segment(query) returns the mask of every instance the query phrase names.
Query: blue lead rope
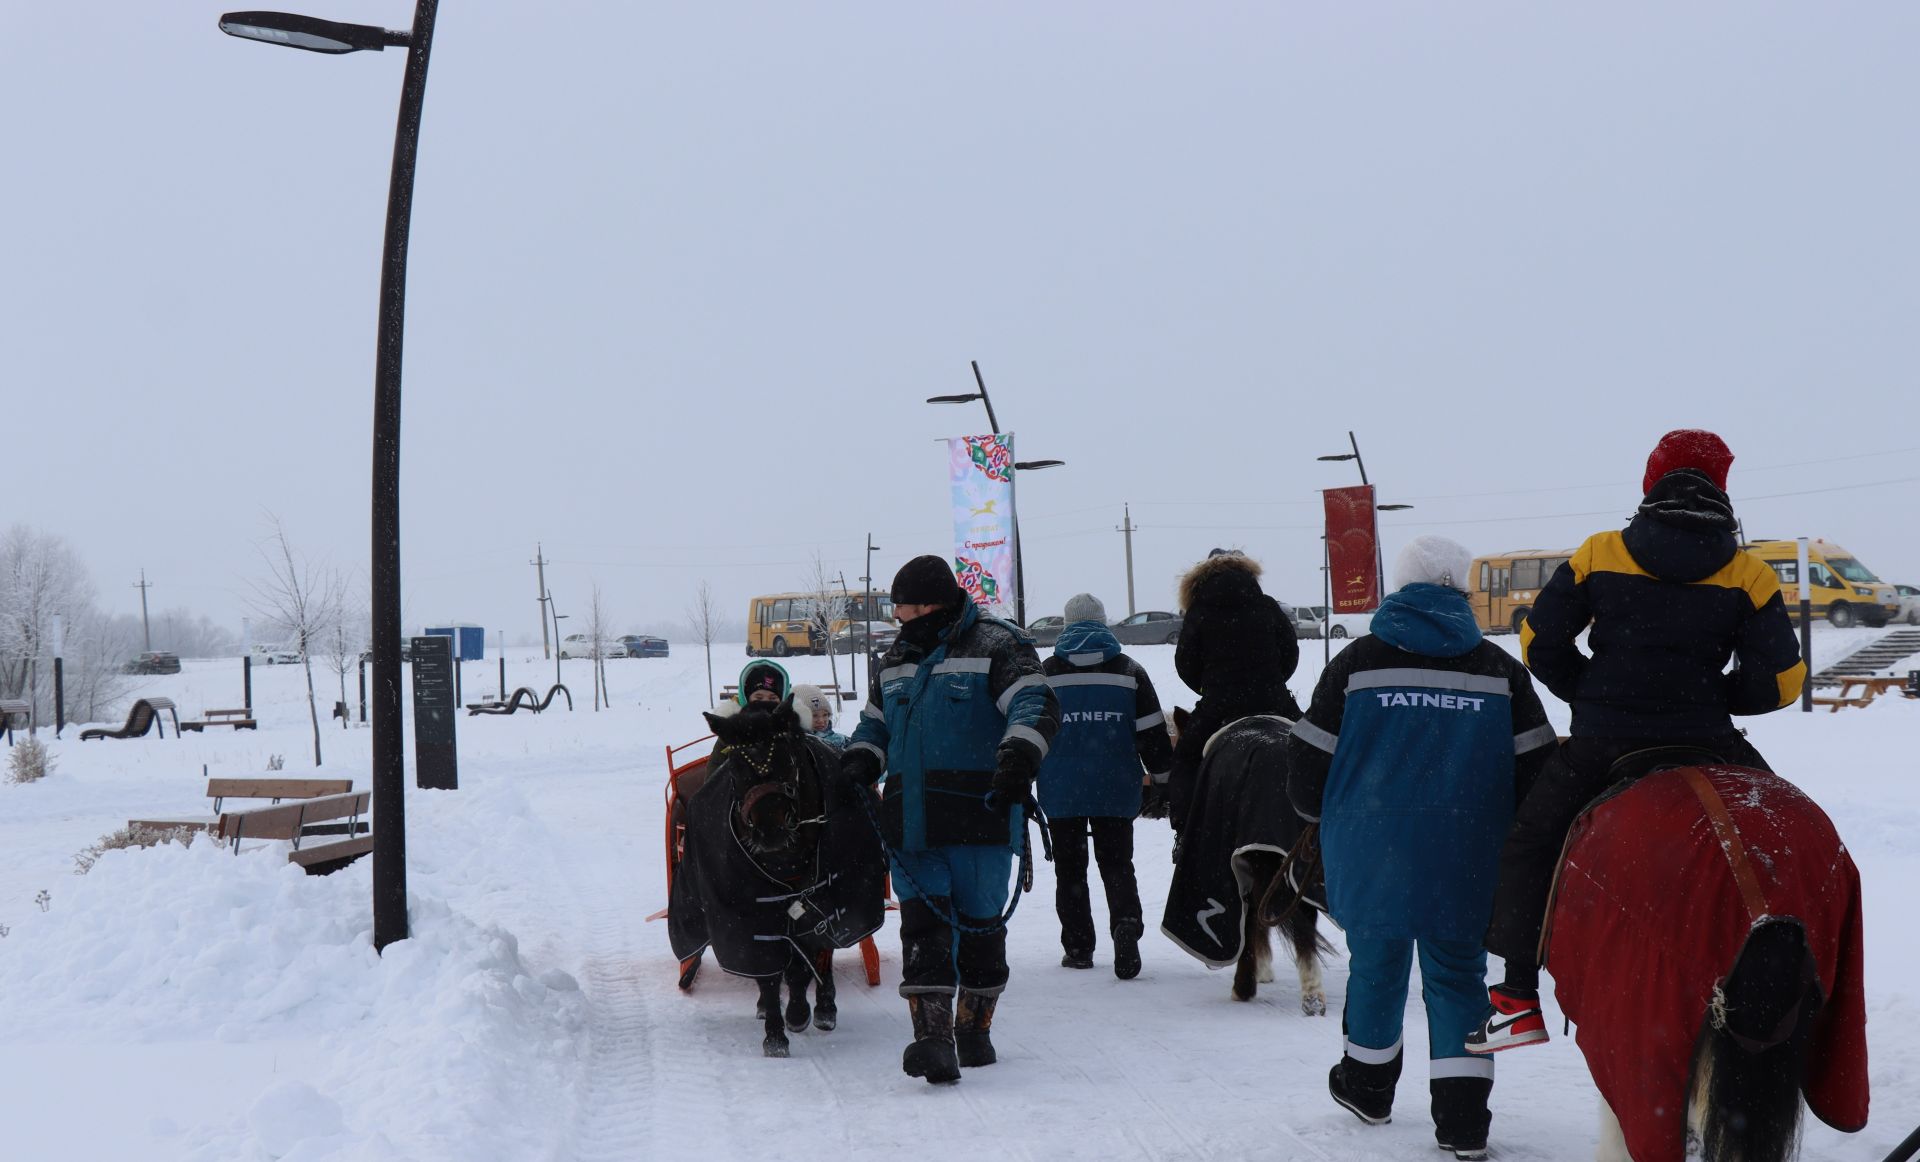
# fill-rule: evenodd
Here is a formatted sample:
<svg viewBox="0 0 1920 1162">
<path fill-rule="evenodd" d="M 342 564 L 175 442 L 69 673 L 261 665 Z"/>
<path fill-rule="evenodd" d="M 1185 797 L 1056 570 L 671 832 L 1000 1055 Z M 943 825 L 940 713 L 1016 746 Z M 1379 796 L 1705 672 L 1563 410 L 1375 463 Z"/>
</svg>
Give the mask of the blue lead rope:
<svg viewBox="0 0 1920 1162">
<path fill-rule="evenodd" d="M 867 787 L 856 782 L 852 786 L 893 870 L 901 875 L 936 916 L 957 931 L 972 934 L 991 934 L 1005 930 L 1023 895 L 1032 890 L 1033 878 L 1032 842 L 1028 826 L 1037 821 L 1040 825 L 1043 855 L 1047 862 L 1054 862 L 1054 853 L 1046 817 L 1034 796 L 1029 792 L 1022 805 L 1026 813 L 1023 820 L 1019 875 L 1007 906 L 998 919 L 986 925 L 966 924 L 955 914 L 941 910 L 931 902 L 937 897 L 928 892 L 897 858 L 898 853 L 888 842 L 873 804 L 873 795 Z M 991 792 L 982 805 L 990 810 L 997 806 Z"/>
</svg>

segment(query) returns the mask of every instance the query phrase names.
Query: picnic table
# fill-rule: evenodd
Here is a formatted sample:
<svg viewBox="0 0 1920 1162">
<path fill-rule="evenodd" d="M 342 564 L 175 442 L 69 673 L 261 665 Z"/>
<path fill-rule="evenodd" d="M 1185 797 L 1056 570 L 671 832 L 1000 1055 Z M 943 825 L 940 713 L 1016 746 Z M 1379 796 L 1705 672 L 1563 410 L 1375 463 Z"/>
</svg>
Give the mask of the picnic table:
<svg viewBox="0 0 1920 1162">
<path fill-rule="evenodd" d="M 1878 695 L 1900 689 L 1904 694 L 1910 682 L 1909 678 L 1877 676 L 1836 676 L 1832 679 L 1840 685 L 1840 693 L 1835 696 L 1815 696 L 1812 700 L 1813 704 L 1828 706 L 1830 713 L 1835 713 L 1843 707 L 1863 707 L 1870 704 Z M 1859 694 L 1853 693 L 1856 689 L 1861 690 Z"/>
</svg>

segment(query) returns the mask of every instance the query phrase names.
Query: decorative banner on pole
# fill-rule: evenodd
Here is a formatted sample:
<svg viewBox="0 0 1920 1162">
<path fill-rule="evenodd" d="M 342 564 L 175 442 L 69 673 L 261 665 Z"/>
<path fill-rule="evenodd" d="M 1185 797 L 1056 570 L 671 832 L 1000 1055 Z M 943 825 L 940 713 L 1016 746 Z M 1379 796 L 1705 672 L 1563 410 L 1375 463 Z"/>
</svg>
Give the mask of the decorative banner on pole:
<svg viewBox="0 0 1920 1162">
<path fill-rule="evenodd" d="M 951 490 L 955 539 L 954 566 L 957 579 L 975 603 L 994 616 L 1010 617 L 1014 608 L 1015 564 L 1014 473 L 1013 433 L 949 438 Z"/>
<path fill-rule="evenodd" d="M 1323 490 L 1329 568 L 1332 613 L 1367 613 L 1377 608 L 1380 598 L 1379 558 L 1374 488 L 1368 485 Z"/>
</svg>

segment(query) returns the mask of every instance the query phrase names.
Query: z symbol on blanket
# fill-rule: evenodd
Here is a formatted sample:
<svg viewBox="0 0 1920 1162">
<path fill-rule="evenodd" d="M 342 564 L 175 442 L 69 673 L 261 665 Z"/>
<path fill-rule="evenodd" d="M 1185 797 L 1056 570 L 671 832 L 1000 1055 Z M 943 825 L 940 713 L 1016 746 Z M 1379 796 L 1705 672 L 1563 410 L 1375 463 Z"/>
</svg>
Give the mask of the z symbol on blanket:
<svg viewBox="0 0 1920 1162">
<path fill-rule="evenodd" d="M 1206 900 L 1210 907 L 1196 911 L 1196 921 L 1216 945 L 1221 945 L 1220 939 L 1211 927 L 1210 920 L 1225 913 L 1226 907 L 1214 898 L 1210 897 Z"/>
</svg>

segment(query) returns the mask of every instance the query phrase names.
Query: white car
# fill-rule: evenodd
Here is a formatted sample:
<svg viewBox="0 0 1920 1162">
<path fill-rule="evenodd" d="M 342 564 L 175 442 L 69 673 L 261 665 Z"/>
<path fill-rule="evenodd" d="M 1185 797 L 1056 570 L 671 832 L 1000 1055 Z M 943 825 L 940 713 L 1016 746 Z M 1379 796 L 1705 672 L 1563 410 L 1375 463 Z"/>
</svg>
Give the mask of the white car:
<svg viewBox="0 0 1920 1162">
<path fill-rule="evenodd" d="M 297 650 L 285 645 L 274 645 L 256 644 L 251 647 L 249 655 L 256 665 L 296 664 L 301 660 Z"/>
<path fill-rule="evenodd" d="M 595 656 L 592 636 L 583 632 L 566 636 L 559 645 L 559 657 L 563 659 L 582 659 L 591 658 Z M 623 644 L 616 639 L 609 639 L 601 642 L 599 656 L 603 658 L 623 658 L 627 656 L 627 652 Z"/>
<path fill-rule="evenodd" d="M 1900 600 L 1899 612 L 1891 619 L 1897 624 L 1920 625 L 1920 587 L 1903 584 L 1898 584 L 1893 586 Z"/>
</svg>

